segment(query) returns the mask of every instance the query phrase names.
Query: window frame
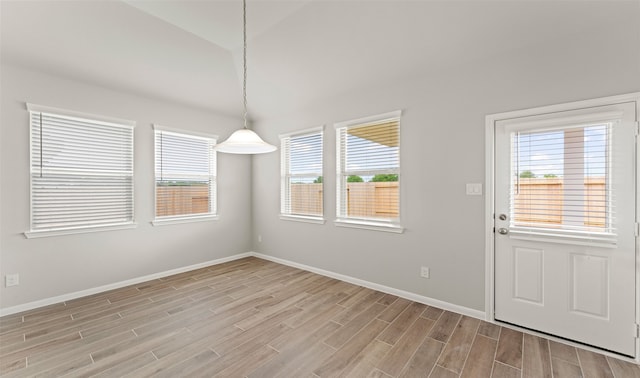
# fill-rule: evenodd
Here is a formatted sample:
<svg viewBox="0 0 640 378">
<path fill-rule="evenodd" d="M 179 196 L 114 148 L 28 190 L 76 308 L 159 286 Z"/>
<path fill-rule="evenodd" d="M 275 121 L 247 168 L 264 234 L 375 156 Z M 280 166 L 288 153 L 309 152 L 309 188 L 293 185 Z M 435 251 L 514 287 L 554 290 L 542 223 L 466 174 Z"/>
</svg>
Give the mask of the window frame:
<svg viewBox="0 0 640 378">
<path fill-rule="evenodd" d="M 287 183 L 291 177 L 290 168 L 290 162 L 287 158 L 290 148 L 287 141 L 293 138 L 302 137 L 319 134 L 321 138 L 321 158 L 320 160 L 321 168 L 320 172 L 307 172 L 310 174 L 324 177 L 324 142 L 325 138 L 324 131 L 324 125 L 320 126 L 292 132 L 279 135 L 281 146 L 281 157 L 280 166 L 281 170 L 280 191 L 280 219 L 283 220 L 304 222 L 308 223 L 325 224 L 324 212 L 325 205 L 324 196 L 324 179 L 322 183 L 322 193 L 323 199 L 322 204 L 321 215 L 311 215 L 293 214 L 286 208 L 286 204 L 290 202 L 290 198 L 286 198 L 288 193 L 290 196 L 290 191 L 285 190 Z"/>
<path fill-rule="evenodd" d="M 153 144 L 154 148 L 153 163 L 154 217 L 151 223 L 154 226 L 158 226 L 206 221 L 217 220 L 219 219 L 217 200 L 217 152 L 214 147 L 217 143 L 219 137 L 217 135 L 179 128 L 169 127 L 157 124 L 153 124 Z M 205 213 L 178 215 L 162 216 L 158 217 L 157 212 L 157 179 L 158 181 L 156 164 L 157 160 L 157 145 L 156 140 L 157 132 L 166 132 L 185 136 L 195 138 L 208 140 L 210 144 L 209 156 L 210 166 L 209 175 L 212 187 L 209 188 L 209 206 L 210 212 Z"/>
<path fill-rule="evenodd" d="M 129 229 L 137 227 L 135 220 L 135 182 L 134 177 L 135 169 L 134 165 L 135 139 L 134 130 L 137 122 L 111 117 L 41 105 L 26 103 L 26 108 L 29 114 L 29 217 L 29 231 L 23 232 L 27 239 L 35 238 L 66 235 L 114 230 Z M 34 229 L 34 164 L 33 160 L 34 156 L 33 123 L 32 113 L 48 114 L 55 117 L 64 118 L 71 121 L 110 127 L 128 129 L 130 133 L 130 170 L 120 175 L 113 174 L 109 177 L 130 177 L 130 189 L 127 194 L 129 203 L 131 207 L 131 218 L 125 221 L 101 224 L 91 224 Z M 66 175 L 86 176 L 87 172 L 72 172 L 67 170 Z"/>
<path fill-rule="evenodd" d="M 389 112 L 360 118 L 336 123 L 334 125 L 336 132 L 336 217 L 334 224 L 339 227 L 344 227 L 396 233 L 404 233 L 404 228 L 401 223 L 402 208 L 401 181 L 401 135 L 400 130 L 401 124 L 402 110 L 397 110 Z M 393 219 L 379 219 L 350 217 L 346 214 L 342 214 L 342 205 L 346 200 L 346 182 L 342 181 L 343 176 L 353 173 L 346 170 L 346 162 L 343 158 L 345 147 L 342 142 L 341 130 L 347 130 L 353 127 L 360 127 L 384 122 L 387 121 L 397 121 L 398 127 L 398 167 L 394 169 L 378 170 L 371 170 L 367 171 L 368 174 L 387 173 L 391 172 L 398 175 L 398 181 L 399 185 L 398 194 L 398 217 Z"/>
<path fill-rule="evenodd" d="M 617 130 L 615 125 L 620 123 L 623 112 L 617 110 L 599 109 L 599 110 L 583 114 L 556 116 L 541 116 L 539 120 L 518 121 L 517 118 L 526 118 L 531 116 L 524 115 L 520 117 L 514 117 L 515 121 L 509 123 L 505 129 L 511 141 L 514 133 L 523 132 L 566 131 L 588 127 L 589 125 L 608 124 L 607 153 L 607 173 L 605 181 L 607 187 L 612 186 L 612 180 L 613 176 L 611 158 L 615 158 L 615 153 L 611 149 Z M 509 237 L 515 239 L 541 241 L 547 240 L 556 243 L 576 244 L 615 248 L 617 243 L 616 212 L 610 198 L 607 198 L 607 218 L 604 230 L 599 230 L 587 227 L 581 230 L 571 229 L 562 225 L 556 229 L 537 225 L 519 225 L 514 223 L 513 219 L 515 215 L 509 208 L 510 215 Z M 614 107 L 616 104 L 602 104 L 594 107 Z M 510 156 L 513 152 L 510 145 Z M 515 171 L 512 165 L 511 172 Z"/>
</svg>

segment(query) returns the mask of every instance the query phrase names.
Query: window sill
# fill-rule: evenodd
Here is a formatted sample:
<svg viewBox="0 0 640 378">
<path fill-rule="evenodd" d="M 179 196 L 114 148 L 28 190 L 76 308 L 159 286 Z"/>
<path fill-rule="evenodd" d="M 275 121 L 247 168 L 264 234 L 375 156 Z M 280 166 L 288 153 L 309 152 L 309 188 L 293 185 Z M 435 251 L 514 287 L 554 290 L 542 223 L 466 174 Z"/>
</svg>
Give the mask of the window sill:
<svg viewBox="0 0 640 378">
<path fill-rule="evenodd" d="M 306 216 L 291 215 L 285 214 L 281 214 L 280 217 L 281 220 L 292 221 L 302 222 L 306 223 L 323 224 L 327 221 L 325 219 L 320 217 Z"/>
<path fill-rule="evenodd" d="M 53 230 L 43 230 L 29 231 L 23 233 L 27 239 L 47 237 L 69 235 L 75 234 L 119 230 L 136 228 L 138 223 L 125 223 L 127 224 L 107 225 L 103 226 L 87 227 L 72 228 Z"/>
<path fill-rule="evenodd" d="M 155 219 L 150 223 L 154 226 L 160 226 L 176 224 L 188 223 L 208 221 L 216 220 L 220 219 L 218 215 L 208 214 L 209 215 L 197 216 L 181 217 L 161 218 Z"/>
<path fill-rule="evenodd" d="M 339 219 L 334 221 L 335 226 L 342 227 L 362 229 L 377 231 L 396 233 L 404 233 L 404 228 L 398 224 L 394 224 L 383 222 L 367 221 L 351 220 Z"/>
<path fill-rule="evenodd" d="M 617 238 L 615 234 L 609 234 L 603 233 L 599 234 L 584 232 L 579 232 L 561 231 L 545 229 L 536 229 L 516 227 L 511 227 L 509 231 L 509 238 L 513 239 L 562 244 L 579 245 L 606 248 L 617 248 Z"/>
</svg>

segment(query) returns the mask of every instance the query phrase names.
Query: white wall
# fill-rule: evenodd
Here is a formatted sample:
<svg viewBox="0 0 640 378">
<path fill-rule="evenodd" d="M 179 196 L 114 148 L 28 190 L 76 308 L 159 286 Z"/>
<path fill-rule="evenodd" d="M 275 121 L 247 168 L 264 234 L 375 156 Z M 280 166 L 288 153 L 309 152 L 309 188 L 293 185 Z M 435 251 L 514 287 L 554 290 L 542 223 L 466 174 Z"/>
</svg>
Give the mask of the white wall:
<svg viewBox="0 0 640 378">
<path fill-rule="evenodd" d="M 40 73 L 3 65 L 1 69 L 1 180 L 0 275 L 19 273 L 21 285 L 5 289 L 3 281 L 0 290 L 0 310 L 15 306 L 212 260 L 249 251 L 252 243 L 247 236 L 251 226 L 250 185 L 251 157 L 218 154 L 218 205 L 220 220 L 154 227 L 150 223 L 154 216 L 153 135 L 151 124 L 156 123 L 166 126 L 206 132 L 224 137 L 240 126 L 241 121 L 217 115 L 200 110 L 117 92 Z M 33 239 L 26 239 L 22 234 L 29 229 L 29 122 L 25 102 L 137 121 L 134 135 L 135 173 L 135 217 L 138 224 L 136 229 L 81 234 Z"/>
<path fill-rule="evenodd" d="M 424 74 L 390 83 L 375 83 L 257 123 L 255 128 L 268 142 L 277 143 L 278 134 L 325 124 L 325 216 L 329 222 L 323 225 L 290 222 L 279 220 L 279 153 L 255 156 L 218 155 L 220 221 L 153 227 L 153 154 L 152 123 L 227 135 L 239 125 L 240 121 L 170 103 L 114 92 L 107 89 L 6 65 L 1 67 L 0 138 L 0 278 L 9 273 L 20 273 L 20 286 L 0 289 L 0 310 L 6 308 L 220 258 L 251 250 L 478 310 L 484 307 L 484 197 L 465 196 L 465 183 L 484 181 L 484 118 L 487 114 L 570 101 L 640 91 L 640 22 L 595 26 L 592 33 L 576 35 L 573 39 L 552 41 L 545 45 L 524 47 L 490 59 L 453 62 L 448 69 L 435 71 L 426 66 Z M 28 117 L 24 102 L 70 109 L 137 121 L 135 140 L 135 192 L 137 229 L 25 240 L 22 233 L 29 228 L 29 174 Z M 406 229 L 404 235 L 335 227 L 335 141 L 333 123 L 402 108 L 402 222 Z M 431 279 L 425 280 L 418 275 L 421 264 L 431 267 Z"/>
<path fill-rule="evenodd" d="M 553 41 L 546 45 L 530 46 L 480 61 L 458 62 L 446 70 L 435 72 L 425 71 L 424 75 L 391 83 L 377 83 L 322 101 L 300 110 L 258 123 L 255 128 L 267 140 L 276 142 L 278 134 L 325 124 L 324 193 L 326 224 L 320 225 L 278 220 L 279 155 L 275 154 L 255 157 L 253 163 L 254 251 L 477 310 L 484 310 L 484 224 L 489 215 L 484 213 L 485 196 L 465 196 L 465 183 L 484 183 L 485 173 L 485 115 L 494 113 L 638 91 L 640 87 L 640 22 L 607 26 L 588 35 L 575 35 L 573 39 Z M 397 234 L 335 227 L 332 222 L 335 218 L 335 132 L 332 123 L 402 109 L 401 132 L 401 219 L 407 231 Z M 431 278 L 427 280 L 419 277 L 420 265 L 431 267 Z M 258 242 L 257 235 L 262 235 L 262 242 Z"/>
</svg>

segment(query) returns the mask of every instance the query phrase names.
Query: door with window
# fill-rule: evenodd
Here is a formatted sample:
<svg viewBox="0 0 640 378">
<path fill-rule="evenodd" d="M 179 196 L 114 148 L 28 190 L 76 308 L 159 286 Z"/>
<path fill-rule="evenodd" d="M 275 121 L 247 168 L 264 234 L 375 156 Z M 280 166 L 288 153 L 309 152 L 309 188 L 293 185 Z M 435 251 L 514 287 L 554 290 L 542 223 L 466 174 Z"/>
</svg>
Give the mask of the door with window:
<svg viewBox="0 0 640 378">
<path fill-rule="evenodd" d="M 635 101 L 615 104 L 500 120 L 495 122 L 495 234 L 495 319 L 630 356 L 635 356 L 636 334 L 636 250 L 636 105 Z"/>
</svg>

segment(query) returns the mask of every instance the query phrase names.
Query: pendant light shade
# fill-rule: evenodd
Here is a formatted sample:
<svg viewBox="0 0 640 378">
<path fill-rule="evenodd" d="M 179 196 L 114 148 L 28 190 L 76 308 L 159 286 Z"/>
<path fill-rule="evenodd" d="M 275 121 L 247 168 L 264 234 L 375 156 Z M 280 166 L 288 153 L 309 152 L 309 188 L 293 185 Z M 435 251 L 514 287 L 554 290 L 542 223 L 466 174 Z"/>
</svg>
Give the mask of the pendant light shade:
<svg viewBox="0 0 640 378">
<path fill-rule="evenodd" d="M 246 17 L 246 0 L 243 0 L 243 40 L 244 44 L 243 49 L 243 90 L 244 112 L 244 128 L 236 131 L 225 141 L 216 146 L 216 150 L 219 152 L 237 154 L 258 154 L 271 152 L 277 150 L 277 147 L 264 142 L 256 133 L 247 127 L 247 96 L 246 92 L 247 82 L 247 61 L 246 56 L 247 48 Z"/>
<path fill-rule="evenodd" d="M 265 142 L 253 131 L 245 128 L 237 130 L 225 141 L 216 146 L 216 150 L 219 152 L 237 154 L 257 154 L 275 151 L 277 147 Z"/>
</svg>

